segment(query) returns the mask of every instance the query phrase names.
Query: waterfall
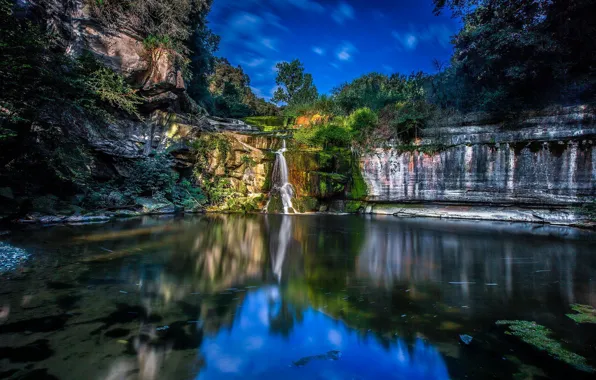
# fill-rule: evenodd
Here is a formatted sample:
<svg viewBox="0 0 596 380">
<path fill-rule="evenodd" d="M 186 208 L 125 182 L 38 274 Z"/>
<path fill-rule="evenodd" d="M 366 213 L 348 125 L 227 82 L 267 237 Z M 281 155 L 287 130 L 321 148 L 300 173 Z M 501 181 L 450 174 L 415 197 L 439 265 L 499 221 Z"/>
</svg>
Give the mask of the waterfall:
<svg viewBox="0 0 596 380">
<path fill-rule="evenodd" d="M 284 214 L 288 214 L 290 209 L 295 213 L 296 213 L 292 203 L 292 198 L 294 195 L 294 187 L 289 183 L 288 168 L 284 154 L 286 151 L 286 141 L 283 140 L 282 148 L 276 152 L 276 161 L 275 161 L 272 173 L 272 183 L 273 187 L 271 193 L 272 195 L 278 193 L 282 201 Z"/>
</svg>

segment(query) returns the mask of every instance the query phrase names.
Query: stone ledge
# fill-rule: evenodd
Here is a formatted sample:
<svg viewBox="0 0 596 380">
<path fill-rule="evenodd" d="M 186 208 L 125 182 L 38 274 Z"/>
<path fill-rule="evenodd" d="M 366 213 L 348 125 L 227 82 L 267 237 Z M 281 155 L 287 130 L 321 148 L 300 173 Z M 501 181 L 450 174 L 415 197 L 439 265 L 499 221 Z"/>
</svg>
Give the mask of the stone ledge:
<svg viewBox="0 0 596 380">
<path fill-rule="evenodd" d="M 391 203 L 389 204 L 371 204 L 366 209 L 366 213 L 381 215 L 393 215 L 399 217 L 422 217 L 448 219 L 459 219 L 493 221 L 534 223 L 568 226 L 575 226 L 585 228 L 596 229 L 596 222 L 590 220 L 572 209 L 565 208 L 553 209 L 533 209 L 518 207 L 497 207 L 466 205 L 434 204 L 401 204 Z"/>
</svg>

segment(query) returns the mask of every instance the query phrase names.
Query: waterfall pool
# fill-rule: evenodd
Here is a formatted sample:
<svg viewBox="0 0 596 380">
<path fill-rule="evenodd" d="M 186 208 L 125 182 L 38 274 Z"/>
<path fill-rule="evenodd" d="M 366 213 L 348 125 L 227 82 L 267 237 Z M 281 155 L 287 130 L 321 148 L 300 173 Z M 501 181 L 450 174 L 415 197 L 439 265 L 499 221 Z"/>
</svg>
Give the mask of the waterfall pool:
<svg viewBox="0 0 596 380">
<path fill-rule="evenodd" d="M 147 217 L 96 225 L 37 227 L 20 227 L 2 236 L 2 244 L 27 253 L 16 271 L 0 273 L 0 379 L 390 379 L 484 379 L 593 378 L 596 361 L 596 318 L 596 234 L 573 229 L 520 224 L 448 221 L 348 215 L 228 215 L 211 214 L 189 217 Z"/>
</svg>

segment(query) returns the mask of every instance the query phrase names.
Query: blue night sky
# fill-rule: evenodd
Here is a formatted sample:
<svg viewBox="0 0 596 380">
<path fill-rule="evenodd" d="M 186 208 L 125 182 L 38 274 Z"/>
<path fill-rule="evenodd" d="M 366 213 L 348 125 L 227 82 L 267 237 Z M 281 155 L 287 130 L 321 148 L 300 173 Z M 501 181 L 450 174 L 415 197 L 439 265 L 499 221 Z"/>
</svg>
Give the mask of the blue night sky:
<svg viewBox="0 0 596 380">
<path fill-rule="evenodd" d="M 315 83 L 320 93 L 328 93 L 335 87 L 360 75 L 374 71 L 389 74 L 397 72 L 405 74 L 421 70 L 428 73 L 434 72 L 432 59 L 447 63 L 452 53 L 450 38 L 460 29 L 460 23 L 447 13 L 437 16 L 432 13 L 432 0 L 218 0 L 214 0 L 209 18 L 210 26 L 221 38 L 220 48 L 216 55 L 227 58 L 232 65 L 241 65 L 251 79 L 251 85 L 255 94 L 269 99 L 275 89 L 275 64 L 280 61 L 289 61 L 297 57 L 303 62 L 306 72 L 313 74 Z"/>
</svg>

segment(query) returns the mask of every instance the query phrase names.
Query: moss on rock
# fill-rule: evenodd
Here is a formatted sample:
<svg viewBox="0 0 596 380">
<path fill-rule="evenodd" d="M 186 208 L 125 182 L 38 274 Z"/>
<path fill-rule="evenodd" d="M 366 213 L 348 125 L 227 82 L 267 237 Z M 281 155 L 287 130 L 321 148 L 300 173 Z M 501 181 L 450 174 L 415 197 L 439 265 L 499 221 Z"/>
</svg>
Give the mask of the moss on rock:
<svg viewBox="0 0 596 380">
<path fill-rule="evenodd" d="M 500 320 L 495 323 L 501 326 L 507 326 L 509 330 L 506 334 L 515 336 L 519 338 L 524 342 L 533 346 L 539 350 L 544 351 L 555 358 L 573 366 L 578 369 L 587 372 L 595 372 L 595 369 L 587 364 L 586 358 L 583 357 L 564 348 L 561 343 L 550 337 L 552 331 L 545 327 L 534 322 L 518 320 Z"/>
<path fill-rule="evenodd" d="M 577 323 L 596 323 L 596 310 L 593 306 L 578 304 L 571 305 L 572 310 L 578 314 L 567 314 L 565 315 L 573 320 Z"/>
</svg>

